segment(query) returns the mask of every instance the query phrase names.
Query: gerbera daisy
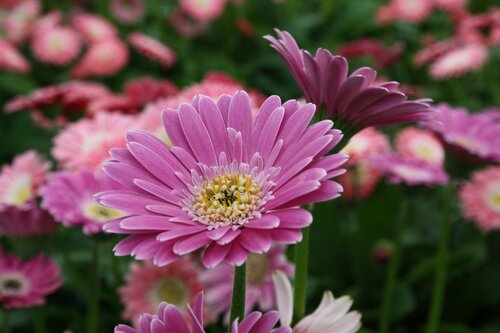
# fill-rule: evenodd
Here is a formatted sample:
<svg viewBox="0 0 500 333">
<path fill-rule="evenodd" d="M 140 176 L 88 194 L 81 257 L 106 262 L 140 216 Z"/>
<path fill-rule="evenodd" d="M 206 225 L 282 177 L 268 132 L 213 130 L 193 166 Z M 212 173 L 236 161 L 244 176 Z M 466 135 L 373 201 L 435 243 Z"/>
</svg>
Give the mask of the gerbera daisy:
<svg viewBox="0 0 500 333">
<path fill-rule="evenodd" d="M 4 207 L 0 212 L 0 235 L 6 235 L 13 238 L 36 236 L 52 234 L 57 229 L 58 225 L 49 213 L 39 208 L 35 201 L 31 201 L 26 207 L 20 208 L 13 206 Z"/>
<path fill-rule="evenodd" d="M 114 333 L 163 333 L 167 332 L 184 333 L 205 333 L 203 314 L 203 293 L 200 293 L 197 298 L 194 304 L 194 308 L 188 305 L 187 310 L 191 320 L 183 318 L 182 312 L 174 305 L 163 302 L 158 308 L 156 315 L 151 315 L 146 313 L 141 316 L 139 322 L 139 327 L 137 330 L 125 325 L 118 325 L 115 329 Z M 279 317 L 278 313 L 274 311 L 264 314 L 257 312 L 252 313 L 239 322 L 236 319 L 232 325 L 231 332 L 250 333 L 291 333 L 290 328 L 283 328 L 273 329 L 277 322 Z"/>
<path fill-rule="evenodd" d="M 322 301 L 316 310 L 299 321 L 293 328 L 293 333 L 317 333 L 332 332 L 353 333 L 358 331 L 361 327 L 361 315 L 355 311 L 348 312 L 352 304 L 352 299 L 346 296 L 336 299 L 330 291 L 326 291 L 323 295 Z M 280 320 L 281 325 L 285 327 L 290 327 L 292 322 L 293 306 L 293 292 L 291 284 L 286 275 L 279 271 L 273 274 Z"/>
<path fill-rule="evenodd" d="M 400 155 L 422 160 L 429 163 L 439 165 L 443 165 L 445 155 L 444 148 L 439 140 L 431 132 L 414 127 L 408 127 L 399 132 L 396 137 L 395 142 L 396 150 Z"/>
<path fill-rule="evenodd" d="M 393 11 L 393 14 L 396 20 L 400 20 L 413 23 L 423 21 L 430 13 L 432 9 L 433 0 L 392 0 L 390 5 Z"/>
<path fill-rule="evenodd" d="M 66 65 L 76 58 L 80 51 L 81 47 L 81 42 L 80 37 L 77 32 L 70 28 L 66 27 L 54 27 L 52 28 L 47 28 L 35 34 L 32 43 L 32 48 L 34 55 L 42 62 L 62 66 Z"/>
<path fill-rule="evenodd" d="M 466 182 L 460 190 L 459 196 L 463 211 L 465 217 L 475 222 L 479 228 L 485 231 L 490 231 L 496 229 L 500 229 L 500 166 L 494 166 L 478 171 L 473 174 L 472 179 Z"/>
<path fill-rule="evenodd" d="M 124 87 L 124 92 L 128 97 L 132 98 L 137 105 L 142 106 L 148 103 L 153 102 L 161 98 L 166 98 L 177 95 L 179 91 L 178 87 L 169 80 L 157 80 L 150 77 L 144 77 L 136 79 L 127 82 Z"/>
<path fill-rule="evenodd" d="M 308 102 L 312 102 L 318 106 L 320 112 L 334 120 L 336 127 L 342 129 L 348 138 L 365 127 L 386 125 L 423 120 L 428 118 L 431 109 L 425 100 L 407 101 L 406 95 L 394 89 L 399 85 L 395 82 L 388 82 L 375 86 L 371 86 L 376 78 L 376 73 L 373 69 L 365 67 L 356 70 L 348 77 L 348 64 L 345 58 L 338 56 L 334 56 L 327 50 L 319 48 L 314 57 L 308 52 L 299 48 L 296 42 L 289 33 L 276 30 L 279 39 L 269 36 L 264 36 L 278 52 L 287 64 L 292 75 Z"/>
<path fill-rule="evenodd" d="M 4 253 L 0 247 L 0 302 L 5 309 L 27 308 L 45 303 L 45 298 L 59 288 L 62 283 L 62 279 L 60 275 L 60 270 L 57 264 L 43 255 L 42 254 L 30 260 L 24 261 L 11 254 Z"/>
<path fill-rule="evenodd" d="M 434 79 L 444 79 L 444 78 L 461 76 L 468 72 L 479 69 L 486 61 L 488 57 L 488 49 L 485 45 L 477 43 L 465 45 L 449 52 L 439 58 L 431 65 L 430 74 Z"/>
<path fill-rule="evenodd" d="M 135 33 L 130 34 L 128 39 L 132 46 L 140 53 L 146 57 L 158 62 L 166 67 L 171 67 L 176 61 L 176 55 L 173 50 L 168 47 L 157 40 L 151 37 L 138 32 L 133 32 Z"/>
<path fill-rule="evenodd" d="M 272 277 L 276 271 L 282 271 L 289 277 L 293 276 L 294 270 L 294 265 L 288 261 L 285 255 L 285 246 L 280 244 L 275 244 L 267 254 L 250 254 L 247 260 L 247 276 L 245 313 L 252 311 L 257 305 L 259 310 L 268 311 L 276 308 L 276 303 L 275 292 Z M 202 280 L 206 286 L 206 300 L 212 310 L 218 315 L 225 312 L 228 319 L 232 292 L 234 271 L 230 265 L 222 264 L 214 268 L 203 273 Z"/>
<path fill-rule="evenodd" d="M 338 181 L 344 189 L 343 196 L 346 200 L 365 199 L 371 195 L 379 182 L 381 175 L 380 171 L 375 167 L 371 165 L 370 161 L 360 161 L 353 165 L 350 165 L 347 172 L 339 177 Z"/>
<path fill-rule="evenodd" d="M 110 9 L 111 13 L 116 19 L 122 23 L 129 24 L 135 23 L 142 19 L 145 13 L 145 6 L 143 0 L 112 0 L 110 3 Z"/>
<path fill-rule="evenodd" d="M 206 22 L 211 21 L 221 16 L 224 10 L 226 4 L 226 0 L 181 0 L 180 5 L 183 11 L 194 19 L 202 22 Z"/>
<path fill-rule="evenodd" d="M 97 16 L 87 13 L 80 12 L 72 16 L 72 23 L 75 28 L 84 36 L 87 41 L 92 42 L 110 40 L 114 40 L 118 35 L 117 31 L 110 22 L 101 17 Z"/>
<path fill-rule="evenodd" d="M 193 19 L 186 13 L 182 9 L 178 8 L 170 15 L 169 20 L 170 25 L 182 36 L 187 38 L 195 36 L 200 34 L 207 30 L 209 26 L 209 22 L 202 21 L 198 21 Z"/>
<path fill-rule="evenodd" d="M 390 144 L 386 135 L 372 127 L 362 130 L 350 139 L 346 146 L 342 149 L 342 153 L 349 155 L 348 165 L 352 165 L 362 161 L 366 161 L 369 156 L 376 154 L 384 153 L 390 151 Z"/>
<path fill-rule="evenodd" d="M 113 94 L 109 94 L 98 98 L 90 102 L 87 106 L 86 111 L 86 115 L 90 116 L 94 116 L 100 113 L 109 113 L 114 112 L 126 114 L 136 114 L 139 110 L 139 106 L 133 98 L 127 95 Z"/>
<path fill-rule="evenodd" d="M 93 196 L 97 193 L 108 190 L 115 190 L 122 189 L 121 185 L 102 173 L 95 175 L 92 171 L 84 169 L 80 171 L 72 172 L 61 171 L 53 174 L 47 184 L 41 188 L 40 193 L 43 198 L 42 207 L 47 210 L 61 223 L 69 227 L 82 226 L 85 234 L 89 235 L 101 232 L 104 223 L 124 215 L 120 211 L 100 205 L 94 200 Z"/>
<path fill-rule="evenodd" d="M 468 0 L 433 0 L 433 3 L 435 7 L 445 10 L 450 11 L 455 11 L 464 9 L 466 7 Z"/>
<path fill-rule="evenodd" d="M 36 34 L 46 29 L 50 29 L 58 27 L 61 21 L 62 17 L 62 15 L 60 11 L 52 11 L 37 19 L 33 26 L 33 30 Z"/>
<path fill-rule="evenodd" d="M 7 205 L 22 207 L 37 196 L 39 186 L 46 180 L 51 164 L 41 156 L 35 150 L 29 150 L 15 157 L 11 165 L 4 165 L 0 173 L 0 210 Z"/>
<path fill-rule="evenodd" d="M 125 142 L 124 135 L 126 131 L 135 127 L 135 117 L 124 115 L 117 113 L 100 113 L 91 119 L 83 119 L 71 124 L 59 133 L 54 139 L 54 146 L 52 150 L 52 154 L 58 161 L 61 167 L 73 170 L 84 168 L 97 169 L 105 160 L 109 159 L 109 149 L 116 147 L 125 147 Z"/>
<path fill-rule="evenodd" d="M 101 204 L 125 211 L 128 216 L 106 224 L 106 231 L 131 235 L 114 248 L 117 255 L 133 255 L 142 259 L 152 258 L 157 265 L 165 265 L 184 255 L 204 248 L 203 260 L 204 266 L 211 267 L 224 261 L 236 265 L 242 265 L 250 253 L 263 253 L 269 251 L 273 240 L 283 243 L 296 243 L 302 239 L 301 229 L 312 222 L 312 216 L 307 210 L 297 207 L 303 204 L 329 200 L 338 196 L 343 189 L 332 178 L 344 172 L 340 167 L 347 158 L 344 154 L 323 155 L 334 147 L 342 137 L 340 131 L 331 129 L 331 121 L 323 121 L 307 128 L 316 110 L 312 103 L 301 107 L 295 100 L 282 104 L 278 96 L 270 97 L 263 103 L 254 123 L 251 118 L 250 98 L 243 90 L 231 96 L 223 94 L 217 102 L 200 94 L 190 104 L 181 104 L 178 110 L 167 109 L 163 115 L 166 131 L 173 144 L 172 148 L 147 132 L 130 130 L 127 135 L 127 149 L 112 149 L 113 161 L 105 164 L 104 171 L 126 186 L 128 190 L 101 193 L 98 197 Z"/>
<path fill-rule="evenodd" d="M 159 267 L 146 260 L 143 264 L 133 263 L 130 271 L 125 277 L 127 283 L 118 290 L 122 301 L 125 307 L 122 317 L 133 322 L 139 327 L 139 317 L 144 313 L 153 313 L 163 301 L 167 302 L 172 305 L 178 307 L 186 318 L 189 316 L 186 306 L 195 302 L 197 295 L 202 291 L 204 286 L 200 282 L 201 269 L 192 259 L 185 257 L 167 266 Z M 204 318 L 213 318 L 213 309 L 205 309 Z"/>
<path fill-rule="evenodd" d="M 4 39 L 0 39 L 0 50 L 3 50 L 0 53 L 0 69 L 15 72 L 26 73 L 31 70 L 31 66 L 29 62 L 25 58 L 10 42 Z"/>
<path fill-rule="evenodd" d="M 433 41 L 427 44 L 423 49 L 416 53 L 413 62 L 415 66 L 421 66 L 432 61 L 439 58 L 453 50 L 454 50 L 460 45 L 458 41 L 452 38 L 447 40 L 439 41 Z"/>
<path fill-rule="evenodd" d="M 3 30 L 6 39 L 16 44 L 20 44 L 26 41 L 30 36 L 35 21 L 41 10 L 41 3 L 37 0 L 24 0 L 18 2 L 7 14 L 7 15 L 0 20 L 0 26 Z"/>
</svg>

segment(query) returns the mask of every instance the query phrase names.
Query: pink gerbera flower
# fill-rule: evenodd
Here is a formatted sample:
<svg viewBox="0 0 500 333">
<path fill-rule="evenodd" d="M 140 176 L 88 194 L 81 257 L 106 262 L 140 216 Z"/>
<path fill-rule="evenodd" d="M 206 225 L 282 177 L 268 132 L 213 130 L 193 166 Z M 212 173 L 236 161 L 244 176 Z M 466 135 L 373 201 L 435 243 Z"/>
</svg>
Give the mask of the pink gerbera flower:
<svg viewBox="0 0 500 333">
<path fill-rule="evenodd" d="M 68 126 L 57 135 L 54 140 L 54 146 L 52 150 L 52 154 L 58 161 L 61 167 L 74 170 L 84 168 L 97 169 L 105 160 L 109 159 L 108 150 L 114 147 L 125 147 L 125 142 L 124 135 L 126 131 L 135 127 L 135 118 L 117 113 L 100 113 L 91 119 L 82 119 Z"/>
<path fill-rule="evenodd" d="M 130 34 L 128 39 L 131 44 L 135 49 L 146 57 L 158 62 L 165 67 L 171 67 L 175 63 L 176 59 L 176 55 L 172 49 L 153 38 L 138 32 L 133 32 L 135 33 Z"/>
<path fill-rule="evenodd" d="M 41 10 L 41 3 L 37 0 L 24 0 L 18 2 L 0 21 L 0 26 L 4 31 L 6 39 L 16 44 L 20 44 L 24 42 L 29 38 L 33 28 L 33 24 L 35 21 Z"/>
<path fill-rule="evenodd" d="M 112 0 L 110 3 L 110 10 L 113 16 L 119 21 L 126 24 L 130 24 L 135 23 L 142 19 L 145 13 L 145 6 L 143 0 Z"/>
<path fill-rule="evenodd" d="M 136 79 L 127 82 L 124 87 L 124 92 L 128 97 L 132 98 L 137 105 L 142 106 L 148 103 L 153 102 L 161 98 L 166 98 L 177 95 L 179 91 L 178 87 L 169 80 L 156 80 L 150 77 L 144 77 Z"/>
<path fill-rule="evenodd" d="M 76 64 L 71 73 L 74 77 L 81 78 L 92 76 L 112 76 L 118 72 L 127 64 L 129 55 L 127 47 L 120 39 L 108 39 L 92 43 L 83 57 L 78 64 Z"/>
<path fill-rule="evenodd" d="M 375 167 L 371 165 L 370 161 L 362 161 L 350 166 L 347 172 L 339 177 L 339 182 L 344 189 L 343 196 L 346 200 L 363 199 L 367 199 L 374 191 L 381 177 L 380 171 Z"/>
<path fill-rule="evenodd" d="M 202 21 L 198 21 L 193 19 L 186 13 L 182 9 L 178 8 L 172 13 L 169 18 L 169 22 L 174 29 L 183 37 L 192 37 L 200 34 L 207 30 L 209 26 L 209 22 Z"/>
<path fill-rule="evenodd" d="M 58 289 L 62 283 L 62 279 L 60 275 L 60 270 L 56 263 L 42 255 L 26 261 L 20 259 L 11 254 L 4 253 L 0 247 L 0 302 L 4 308 L 8 309 L 25 308 L 44 304 L 46 296 Z"/>
<path fill-rule="evenodd" d="M 97 16 L 87 13 L 76 13 L 72 18 L 72 23 L 75 28 L 90 42 L 103 41 L 110 40 L 114 40 L 118 35 L 117 31 L 110 22 L 101 17 Z"/>
<path fill-rule="evenodd" d="M 444 10 L 451 11 L 463 10 L 466 7 L 468 0 L 433 0 L 433 3 L 435 7 L 440 8 Z"/>
<path fill-rule="evenodd" d="M 14 206 L 8 206 L 0 211 L 0 235 L 3 234 L 14 238 L 35 236 L 52 234 L 56 230 L 58 225 L 49 213 L 39 208 L 35 201 L 31 201 L 31 202 L 21 209 L 21 208 Z"/>
<path fill-rule="evenodd" d="M 74 172 L 66 172 L 64 171 L 53 174 L 51 178 L 40 192 L 43 198 L 42 207 L 47 210 L 61 223 L 69 227 L 82 226 L 85 234 L 89 235 L 101 232 L 104 223 L 124 215 L 120 211 L 100 205 L 94 200 L 93 196 L 97 193 L 108 190 L 115 190 L 122 189 L 121 185 L 108 177 L 107 175 L 100 173 L 96 175 L 91 170 L 83 169 L 85 170 Z"/>
<path fill-rule="evenodd" d="M 4 165 L 1 170 L 0 175 L 0 210 L 5 206 L 11 205 L 13 206 L 22 207 L 37 196 L 38 189 L 46 179 L 51 165 L 50 163 L 33 150 L 29 150 L 15 157 L 11 165 Z"/>
<path fill-rule="evenodd" d="M 395 90 L 399 84 L 395 82 L 388 82 L 375 86 L 371 86 L 376 78 L 376 72 L 372 69 L 367 67 L 358 69 L 348 76 L 348 64 L 345 58 L 338 56 L 334 56 L 327 50 L 319 48 L 314 57 L 308 52 L 299 48 L 296 42 L 289 33 L 276 30 L 280 39 L 269 36 L 265 37 L 279 53 L 287 64 L 293 77 L 303 93 L 307 101 L 316 104 L 324 114 L 334 120 L 337 128 L 342 129 L 349 137 L 365 127 L 386 125 L 423 120 L 429 117 L 430 109 L 425 100 L 409 101 L 403 93 Z"/>
<path fill-rule="evenodd" d="M 77 32 L 70 28 L 64 27 L 54 27 L 52 28 L 47 28 L 35 34 L 32 44 L 32 49 L 35 56 L 42 62 L 62 66 L 66 65 L 76 58 L 80 51 L 81 47 L 81 42 L 80 37 Z"/>
<path fill-rule="evenodd" d="M 260 310 L 267 311 L 272 309 L 276 309 L 276 304 L 275 291 L 272 278 L 273 274 L 278 271 L 282 271 L 289 277 L 293 276 L 294 270 L 294 265 L 288 261 L 285 255 L 285 246 L 278 244 L 273 246 L 269 252 L 265 254 L 251 254 L 247 260 L 247 276 L 245 313 L 252 311 L 257 305 Z M 207 303 L 210 304 L 210 308 L 218 315 L 222 313 L 226 313 L 226 318 L 229 318 L 229 312 L 231 300 L 234 270 L 230 265 L 222 264 L 211 270 L 206 271 L 202 276 L 202 280 L 207 287 L 206 296 Z"/>
<path fill-rule="evenodd" d="M 391 0 L 392 1 L 390 5 L 393 11 L 394 18 L 404 21 L 413 23 L 423 21 L 430 13 L 432 9 L 433 0 Z"/>
<path fill-rule="evenodd" d="M 127 95 L 112 94 L 108 94 L 98 98 L 92 101 L 87 105 L 86 112 L 86 116 L 94 116 L 100 113 L 110 113 L 114 112 L 126 114 L 136 114 L 139 110 L 139 106 L 133 98 Z"/>
<path fill-rule="evenodd" d="M 472 179 L 466 182 L 461 189 L 459 195 L 465 218 L 470 219 L 476 223 L 478 227 L 484 231 L 489 231 L 500 228 L 500 166 L 496 166 L 474 172 Z"/>
<path fill-rule="evenodd" d="M 226 4 L 226 0 L 181 0 L 180 5 L 183 11 L 194 19 L 202 22 L 206 22 L 211 21 L 219 17 L 223 12 Z"/>
<path fill-rule="evenodd" d="M 26 73 L 31 70 L 31 66 L 29 62 L 25 58 L 11 43 L 4 39 L 0 39 L 0 69 L 15 72 Z"/>
<path fill-rule="evenodd" d="M 431 132 L 413 127 L 408 127 L 401 131 L 397 134 L 395 143 L 398 154 L 427 162 L 432 164 L 443 165 L 445 155 L 444 148 L 439 140 Z"/>
<path fill-rule="evenodd" d="M 482 44 L 475 43 L 473 44 L 468 44 L 453 50 L 440 57 L 431 65 L 430 74 L 434 79 L 444 79 L 444 78 L 461 76 L 468 72 L 479 69 L 486 61 L 488 57 L 488 48 Z"/>
<path fill-rule="evenodd" d="M 52 11 L 37 19 L 33 26 L 33 30 L 36 34 L 46 29 L 58 28 L 62 18 L 62 15 L 60 11 Z"/>
<path fill-rule="evenodd" d="M 163 301 L 179 308 L 185 317 L 189 317 L 186 306 L 195 302 L 197 295 L 203 290 L 203 286 L 200 282 L 200 276 L 201 272 L 200 267 L 187 257 L 185 257 L 167 266 L 160 267 L 153 265 L 150 261 L 143 264 L 132 263 L 131 270 L 125 277 L 127 283 L 118 290 L 122 301 L 125 307 L 123 314 L 123 318 L 134 322 L 136 327 L 139 327 L 139 319 L 142 314 L 154 312 Z M 204 314 L 205 320 L 207 317 L 213 318 L 212 309 L 206 309 Z"/>
<path fill-rule="evenodd" d="M 375 154 L 385 153 L 390 150 L 390 144 L 386 135 L 372 127 L 362 130 L 350 139 L 346 146 L 342 149 L 342 153 L 349 155 L 349 159 L 348 164 L 352 165 L 362 161 L 366 161 L 367 158 Z"/>
<path fill-rule="evenodd" d="M 322 121 L 308 128 L 315 111 L 314 105 L 308 104 L 300 107 L 297 101 L 289 101 L 283 104 L 278 96 L 270 97 L 263 103 L 254 123 L 251 116 L 250 98 L 243 90 L 231 96 L 223 94 L 217 102 L 200 94 L 190 104 L 181 104 L 178 110 L 167 109 L 163 115 L 166 131 L 173 144 L 172 149 L 157 138 L 144 131 L 132 131 L 127 134 L 127 149 L 112 149 L 113 161 L 105 164 L 104 171 L 126 186 L 128 190 L 101 193 L 98 197 L 101 204 L 125 211 L 127 216 L 106 225 L 106 231 L 131 235 L 114 248 L 117 255 L 134 255 L 142 260 L 152 258 L 157 265 L 166 265 L 178 257 L 204 248 L 203 259 L 204 266 L 211 267 L 224 261 L 236 265 L 242 265 L 250 253 L 263 253 L 269 251 L 273 240 L 283 243 L 295 243 L 301 240 L 301 229 L 312 222 L 312 215 L 306 210 L 298 207 L 303 204 L 329 200 L 339 196 L 342 189 L 332 178 L 344 172 L 340 167 L 347 158 L 342 153 L 324 157 L 341 139 L 340 131 L 331 129 L 332 121 Z"/>
<path fill-rule="evenodd" d="M 196 299 L 194 309 L 187 305 L 187 311 L 191 320 L 183 318 L 182 312 L 174 305 L 163 302 L 159 307 L 156 315 L 144 314 L 140 317 L 139 326 L 137 330 L 125 325 L 118 325 L 115 329 L 114 333 L 163 333 L 167 332 L 178 333 L 205 333 L 203 314 L 203 293 L 200 293 Z M 236 320 L 232 324 L 231 332 L 238 333 L 291 333 L 291 329 L 287 328 L 283 328 L 273 329 L 278 321 L 279 316 L 277 312 L 270 312 L 263 315 L 259 312 L 253 312 L 240 321 Z"/>
</svg>

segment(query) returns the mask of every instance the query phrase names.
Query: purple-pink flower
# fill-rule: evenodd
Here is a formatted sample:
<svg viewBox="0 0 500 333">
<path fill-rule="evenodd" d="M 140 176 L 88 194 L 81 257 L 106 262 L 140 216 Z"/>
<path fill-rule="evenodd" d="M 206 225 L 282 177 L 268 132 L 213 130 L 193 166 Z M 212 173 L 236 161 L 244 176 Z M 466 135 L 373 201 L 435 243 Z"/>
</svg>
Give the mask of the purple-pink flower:
<svg viewBox="0 0 500 333">
<path fill-rule="evenodd" d="M 0 235 L 6 235 L 13 238 L 36 236 L 51 234 L 57 229 L 58 225 L 47 211 L 39 208 L 35 200 L 31 200 L 22 207 L 12 206 L 14 205 L 5 206 L 0 212 Z"/>
<path fill-rule="evenodd" d="M 101 204 L 124 211 L 126 216 L 105 225 L 105 231 L 131 235 L 115 247 L 116 255 L 132 255 L 139 259 L 152 259 L 158 265 L 166 265 L 181 256 L 203 248 L 202 262 L 209 268 L 224 261 L 234 265 L 242 265 L 250 253 L 268 252 L 273 241 L 284 243 L 296 243 L 302 239 L 301 229 L 312 223 L 312 215 L 299 205 L 329 200 L 339 196 L 342 190 L 341 186 L 331 179 L 345 172 L 340 167 L 348 157 L 342 154 L 324 155 L 332 149 L 342 137 L 339 130 L 332 130 L 332 121 L 326 120 L 309 126 L 316 108 L 311 103 L 301 106 L 294 100 L 282 103 L 278 96 L 269 97 L 262 105 L 256 118 L 252 121 L 250 97 L 243 90 L 231 96 L 223 95 L 216 101 L 199 94 L 191 104 L 182 103 L 178 110 L 168 109 L 163 113 L 165 128 L 174 147 L 169 148 L 163 141 L 146 132 L 138 130 L 127 132 L 127 148 L 111 150 L 113 160 L 104 165 L 105 172 L 125 186 L 125 190 L 108 191 L 97 195 Z"/>
</svg>

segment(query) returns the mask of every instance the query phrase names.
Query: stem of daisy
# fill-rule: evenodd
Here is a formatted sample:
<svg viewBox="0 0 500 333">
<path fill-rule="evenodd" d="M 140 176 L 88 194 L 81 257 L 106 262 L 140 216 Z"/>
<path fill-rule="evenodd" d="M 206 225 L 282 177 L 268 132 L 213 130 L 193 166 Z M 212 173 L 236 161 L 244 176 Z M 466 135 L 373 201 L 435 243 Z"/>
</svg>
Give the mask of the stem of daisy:
<svg viewBox="0 0 500 333">
<path fill-rule="evenodd" d="M 434 286 L 429 313 L 426 331 L 428 333 L 436 333 L 439 331 L 439 327 L 443 304 L 446 286 L 447 269 L 449 254 L 449 242 L 451 226 L 451 216 L 450 212 L 451 208 L 451 202 L 453 194 L 453 188 L 450 182 L 443 190 L 443 219 L 441 227 L 441 232 L 436 255 L 436 262 L 434 282 Z"/>
<path fill-rule="evenodd" d="M 3 312 L 3 323 L 2 328 L 3 326 L 3 332 L 8 333 L 10 333 L 9 314 L 10 316 L 9 311 L 4 309 L 2 312 Z"/>
<path fill-rule="evenodd" d="M 296 323 L 305 316 L 307 290 L 308 268 L 309 245 L 310 227 L 302 229 L 303 240 L 295 246 L 295 277 L 294 300 L 294 323 Z M 313 208 L 312 204 L 309 208 L 311 212 Z"/>
<path fill-rule="evenodd" d="M 391 260 L 390 261 L 386 277 L 385 288 L 384 286 L 383 302 L 381 310 L 379 329 L 379 333 L 388 333 L 391 322 L 391 317 L 393 310 L 394 293 L 401 259 L 401 239 L 403 227 L 403 224 L 406 218 L 408 207 L 408 198 L 403 197 L 400 203 L 399 212 L 394 227 L 394 247 Z"/>
<path fill-rule="evenodd" d="M 244 263 L 240 266 L 235 266 L 234 275 L 233 286 L 233 290 L 231 303 L 230 316 L 230 323 L 230 327 L 234 321 L 239 318 L 241 321 L 244 317 L 245 312 L 246 294 L 246 263 Z"/>
<path fill-rule="evenodd" d="M 35 309 L 35 333 L 46 333 L 45 316 L 44 310 L 43 307 L 38 307 L 36 308 Z"/>
<path fill-rule="evenodd" d="M 89 333 L 98 333 L 99 313 L 100 284 L 99 281 L 99 253 L 100 245 L 99 240 L 93 240 L 92 252 L 91 275 L 91 285 L 90 296 L 88 304 L 87 331 Z"/>
</svg>

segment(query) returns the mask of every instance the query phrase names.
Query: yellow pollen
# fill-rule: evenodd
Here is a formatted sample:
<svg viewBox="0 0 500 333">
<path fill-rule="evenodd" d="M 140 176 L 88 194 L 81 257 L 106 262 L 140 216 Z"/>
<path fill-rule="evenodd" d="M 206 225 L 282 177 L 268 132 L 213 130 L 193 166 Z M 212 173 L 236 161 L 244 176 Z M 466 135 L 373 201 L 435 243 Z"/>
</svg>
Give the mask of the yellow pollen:
<svg viewBox="0 0 500 333">
<path fill-rule="evenodd" d="M 20 188 L 17 192 L 14 199 L 14 203 L 17 205 L 21 205 L 25 203 L 26 201 L 32 197 L 32 191 L 30 187 L 22 187 L 24 188 Z"/>
<path fill-rule="evenodd" d="M 122 216 L 123 214 L 122 212 L 116 209 L 111 208 L 103 206 L 99 204 L 92 202 L 85 205 L 84 210 L 84 214 L 88 217 L 96 221 L 96 222 L 100 222 L 104 223 L 108 221 Z"/>
</svg>

